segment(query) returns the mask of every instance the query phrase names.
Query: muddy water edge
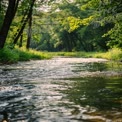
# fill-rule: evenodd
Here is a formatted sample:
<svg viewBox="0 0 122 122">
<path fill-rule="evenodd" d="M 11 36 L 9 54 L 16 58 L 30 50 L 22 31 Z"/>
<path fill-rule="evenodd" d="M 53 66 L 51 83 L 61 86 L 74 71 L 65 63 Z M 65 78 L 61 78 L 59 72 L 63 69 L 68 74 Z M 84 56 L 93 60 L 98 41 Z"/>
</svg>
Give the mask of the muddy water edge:
<svg viewBox="0 0 122 122">
<path fill-rule="evenodd" d="M 12 122 L 122 122 L 122 64 L 119 62 L 111 62 L 103 59 L 87 58 L 68 58 L 59 57 L 49 60 L 34 61 L 24 62 L 20 62 L 16 64 L 6 65 L 0 65 L 0 121 L 4 118 L 6 112 L 8 119 Z"/>
</svg>

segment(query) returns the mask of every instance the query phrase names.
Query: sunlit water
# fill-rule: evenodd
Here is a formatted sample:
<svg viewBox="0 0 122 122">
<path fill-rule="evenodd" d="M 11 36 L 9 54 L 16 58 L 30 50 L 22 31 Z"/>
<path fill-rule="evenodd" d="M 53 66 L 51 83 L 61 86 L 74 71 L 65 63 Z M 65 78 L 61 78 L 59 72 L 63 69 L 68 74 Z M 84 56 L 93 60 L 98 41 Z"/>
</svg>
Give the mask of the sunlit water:
<svg viewBox="0 0 122 122">
<path fill-rule="evenodd" d="M 23 62 L 16 64 L 0 66 L 0 112 L 5 111 L 8 113 L 11 122 L 122 122 L 122 75 L 121 64 L 117 64 L 115 68 L 112 64 L 108 66 L 107 60 L 88 58 L 90 59 L 80 58 L 53 58 L 55 59 L 47 60 L 35 61 Z M 0 120 L 2 120 L 3 116 L 1 113 Z"/>
</svg>

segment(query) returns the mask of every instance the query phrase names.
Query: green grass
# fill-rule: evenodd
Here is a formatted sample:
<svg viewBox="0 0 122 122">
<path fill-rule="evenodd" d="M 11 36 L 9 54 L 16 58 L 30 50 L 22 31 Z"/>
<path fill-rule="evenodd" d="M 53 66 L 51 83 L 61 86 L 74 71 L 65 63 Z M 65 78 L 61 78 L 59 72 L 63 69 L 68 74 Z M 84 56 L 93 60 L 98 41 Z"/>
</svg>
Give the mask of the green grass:
<svg viewBox="0 0 122 122">
<path fill-rule="evenodd" d="M 30 49 L 30 50 L 23 49 L 25 48 L 20 49 L 16 48 L 18 49 L 14 49 L 18 52 L 19 56 L 19 61 L 26 61 L 32 59 L 34 60 L 39 59 L 39 60 L 42 59 L 48 59 L 51 57 L 45 53 L 34 50 Z"/>
<path fill-rule="evenodd" d="M 94 57 L 99 58 L 104 58 L 110 60 L 119 61 L 117 60 L 122 60 L 122 50 L 117 48 L 112 48 L 114 49 L 111 49 L 107 52 L 95 54 Z"/>
<path fill-rule="evenodd" d="M 32 59 L 34 60 L 39 59 L 39 60 L 42 59 L 48 59 L 51 57 L 46 54 L 47 53 L 40 52 L 33 50 L 20 49 L 16 48 L 17 49 L 12 49 L 12 50 L 8 48 L 4 48 L 0 50 L 0 62 L 6 64 L 15 63 L 19 61 L 28 61 Z"/>
<path fill-rule="evenodd" d="M 114 48 L 110 50 L 107 52 L 42 52 L 30 49 L 31 50 L 27 50 L 23 48 L 19 49 L 19 48 L 12 49 L 12 50 L 8 48 L 5 48 L 0 50 L 0 62 L 3 63 L 15 63 L 19 61 L 28 61 L 32 59 L 33 60 L 49 59 L 56 56 L 59 56 L 74 57 L 91 58 L 103 58 L 111 60 L 122 60 L 122 50 L 117 48 Z"/>
<path fill-rule="evenodd" d="M 122 60 L 122 50 L 117 48 L 113 48 L 113 49 L 108 50 L 110 51 L 104 52 L 53 52 L 55 53 L 51 52 L 47 52 L 48 55 L 53 56 L 63 56 L 72 57 L 76 57 L 91 58 L 102 58 L 110 60 L 116 60 L 114 61 L 121 60 Z"/>
<path fill-rule="evenodd" d="M 93 57 L 93 55 L 97 52 L 45 52 L 52 57 L 53 56 L 59 56 L 72 57 L 81 57 L 86 58 Z"/>
<path fill-rule="evenodd" d="M 5 49 L 1 49 L 0 52 L 0 62 L 5 63 L 14 63 L 18 61 L 19 60 L 19 56 L 15 50 L 11 50 L 7 48 L 3 48 Z"/>
</svg>

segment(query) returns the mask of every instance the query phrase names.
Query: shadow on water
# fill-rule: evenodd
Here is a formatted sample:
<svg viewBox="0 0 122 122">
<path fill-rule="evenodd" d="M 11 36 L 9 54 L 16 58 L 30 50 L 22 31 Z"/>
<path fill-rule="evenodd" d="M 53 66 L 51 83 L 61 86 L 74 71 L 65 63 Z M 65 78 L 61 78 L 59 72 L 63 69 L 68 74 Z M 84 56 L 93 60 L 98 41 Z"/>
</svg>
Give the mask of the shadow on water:
<svg viewBox="0 0 122 122">
<path fill-rule="evenodd" d="M 73 69 L 74 72 L 85 71 L 95 72 L 96 71 L 103 71 L 107 70 L 108 66 L 107 64 L 99 62 L 95 62 L 91 63 L 80 63 L 74 64 L 74 71 Z"/>
<path fill-rule="evenodd" d="M 96 108 L 100 110 L 118 110 L 118 111 L 122 109 L 122 78 L 105 78 L 97 77 L 94 77 L 90 78 L 76 78 L 72 79 L 72 80 L 76 81 L 69 85 L 73 86 L 71 88 L 64 91 L 63 92 L 67 94 L 68 99 L 82 106 L 91 106 Z"/>
<path fill-rule="evenodd" d="M 66 94 L 66 98 L 71 102 L 72 102 L 76 105 L 79 105 L 85 109 L 85 111 L 83 111 L 81 117 L 78 118 L 81 118 L 76 120 L 79 120 L 91 122 L 110 122 L 122 122 L 122 77 L 119 76 L 119 73 L 122 74 L 120 66 L 116 65 L 115 64 L 113 68 L 113 64 L 111 62 L 107 63 L 79 63 L 74 65 L 73 68 L 74 66 L 73 72 L 81 72 L 81 77 L 75 78 L 71 78 L 67 79 L 67 78 L 64 80 L 69 80 L 71 83 L 69 88 L 65 90 L 61 91 L 62 92 L 65 94 Z M 72 112 L 72 114 L 80 114 L 82 110 L 79 110 L 79 107 L 74 108 L 74 109 Z M 89 74 L 86 76 L 83 75 L 86 70 Z M 98 70 L 102 75 L 97 74 Z M 117 71 L 117 75 L 115 72 L 112 71 Z M 66 105 L 69 107 L 72 107 L 70 106 Z M 74 121 L 76 119 L 75 117 Z"/>
<path fill-rule="evenodd" d="M 107 63 L 103 62 L 92 62 L 88 63 L 77 63 L 73 64 L 74 69 L 73 70 L 74 72 L 85 71 L 93 72 L 98 71 L 122 71 L 122 63 L 117 63 L 119 62 L 115 63 L 117 62 L 105 62 Z"/>
<path fill-rule="evenodd" d="M 122 77 L 118 76 L 114 76 L 109 77 L 104 74 L 108 73 L 109 75 L 111 71 L 110 64 L 106 63 L 96 62 L 95 63 L 91 62 L 80 62 L 83 60 L 75 59 L 71 59 L 67 62 L 61 59 L 50 60 L 46 61 L 36 61 L 38 62 L 33 61 L 5 67 L 0 68 L 0 119 L 5 118 L 4 114 L 13 122 L 121 122 L 122 120 Z M 121 70 L 116 68 L 118 73 Z M 110 72 L 105 72 L 109 70 Z M 97 74 L 95 73 L 100 72 Z M 5 114 L 3 113 L 8 112 Z"/>
</svg>

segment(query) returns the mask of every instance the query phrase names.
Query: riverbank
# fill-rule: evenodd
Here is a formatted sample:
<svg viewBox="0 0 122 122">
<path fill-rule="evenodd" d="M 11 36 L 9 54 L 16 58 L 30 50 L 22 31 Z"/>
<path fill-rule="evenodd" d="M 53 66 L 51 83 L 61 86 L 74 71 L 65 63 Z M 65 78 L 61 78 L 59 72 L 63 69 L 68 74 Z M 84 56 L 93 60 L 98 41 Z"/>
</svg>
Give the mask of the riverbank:
<svg viewBox="0 0 122 122">
<path fill-rule="evenodd" d="M 11 49 L 5 48 L 1 50 L 0 51 L 0 63 L 7 64 L 13 63 L 17 63 L 19 61 L 23 61 L 36 60 L 49 59 L 57 56 L 74 57 L 91 58 L 101 58 L 109 60 L 117 61 L 121 62 L 122 60 L 122 50 L 117 48 L 112 49 L 107 52 L 82 52 L 84 51 L 80 52 L 43 52 L 30 49 L 31 50 L 22 49 L 24 48 L 18 49 L 19 48 Z"/>
<path fill-rule="evenodd" d="M 31 50 L 21 49 L 16 48 L 14 49 L 5 48 L 1 50 L 0 51 L 0 63 L 4 64 L 8 64 L 17 63 L 19 61 L 24 61 L 35 60 L 39 59 L 37 60 L 47 59 L 51 58 L 48 54 L 34 50 L 29 49 Z"/>
</svg>

